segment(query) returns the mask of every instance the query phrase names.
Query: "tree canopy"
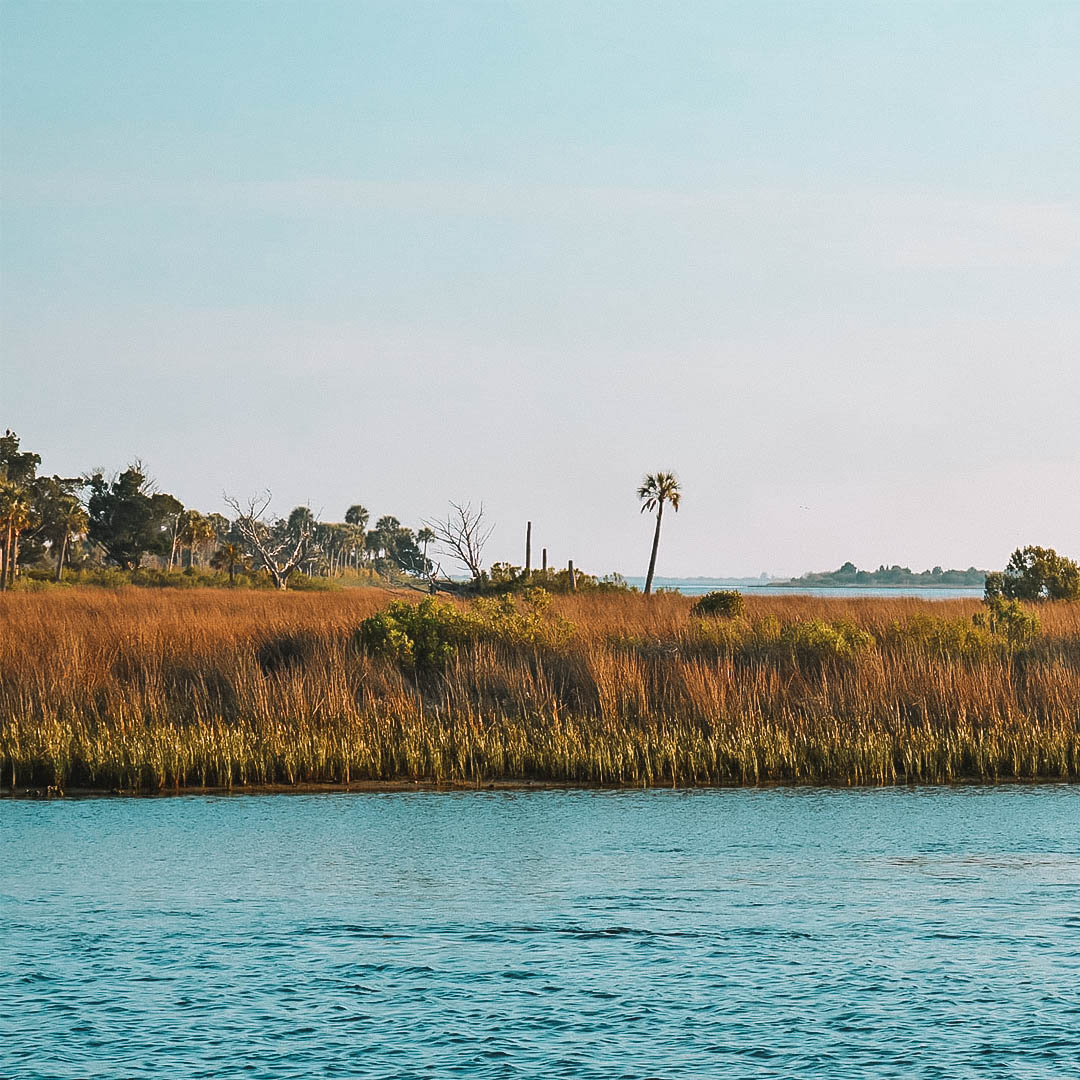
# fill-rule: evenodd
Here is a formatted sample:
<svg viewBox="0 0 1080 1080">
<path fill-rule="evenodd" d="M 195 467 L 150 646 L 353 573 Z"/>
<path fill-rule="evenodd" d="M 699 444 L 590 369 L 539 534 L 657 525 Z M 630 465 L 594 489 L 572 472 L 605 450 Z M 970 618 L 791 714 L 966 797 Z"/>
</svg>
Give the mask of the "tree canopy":
<svg viewBox="0 0 1080 1080">
<path fill-rule="evenodd" d="M 1073 560 L 1060 555 L 1053 549 L 1035 546 L 1015 550 L 1004 571 L 986 575 L 985 591 L 987 599 L 1003 596 L 1008 599 L 1032 601 L 1051 600 L 1080 600 L 1080 566 Z"/>
</svg>

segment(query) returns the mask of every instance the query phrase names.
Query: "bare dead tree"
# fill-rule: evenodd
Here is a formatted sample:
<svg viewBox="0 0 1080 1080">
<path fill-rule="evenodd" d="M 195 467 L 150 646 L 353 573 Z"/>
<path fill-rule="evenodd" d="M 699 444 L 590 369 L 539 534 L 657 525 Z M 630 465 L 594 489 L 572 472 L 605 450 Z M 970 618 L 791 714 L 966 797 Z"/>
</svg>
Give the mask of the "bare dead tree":
<svg viewBox="0 0 1080 1080">
<path fill-rule="evenodd" d="M 436 541 L 441 544 L 448 554 L 469 571 L 475 584 L 482 580 L 482 553 L 495 526 L 486 523 L 483 504 L 474 510 L 471 503 L 461 504 L 450 502 L 450 509 L 445 519 L 425 521 L 425 525 L 435 533 Z"/>
<path fill-rule="evenodd" d="M 289 576 L 297 569 L 306 556 L 307 546 L 313 532 L 314 518 L 306 518 L 300 521 L 295 533 L 269 526 L 262 520 L 272 501 L 269 490 L 262 496 L 250 498 L 244 508 L 237 500 L 225 495 L 224 500 L 236 514 L 234 524 L 243 539 L 256 553 L 279 590 L 286 590 Z"/>
</svg>

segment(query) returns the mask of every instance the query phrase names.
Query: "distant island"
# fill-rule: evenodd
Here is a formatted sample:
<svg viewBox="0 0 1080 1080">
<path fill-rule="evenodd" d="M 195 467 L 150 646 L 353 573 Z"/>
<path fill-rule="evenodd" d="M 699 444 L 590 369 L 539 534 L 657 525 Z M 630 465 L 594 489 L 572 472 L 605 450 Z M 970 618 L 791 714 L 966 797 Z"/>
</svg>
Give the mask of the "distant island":
<svg viewBox="0 0 1080 1080">
<path fill-rule="evenodd" d="M 800 577 L 781 581 L 770 581 L 770 585 L 783 586 L 840 587 L 909 587 L 928 588 L 983 587 L 987 571 L 971 567 L 965 570 L 953 569 L 945 570 L 940 566 L 914 573 L 910 568 L 896 565 L 888 567 L 882 565 L 875 571 L 861 570 L 848 560 L 838 570 L 807 573 Z"/>
</svg>

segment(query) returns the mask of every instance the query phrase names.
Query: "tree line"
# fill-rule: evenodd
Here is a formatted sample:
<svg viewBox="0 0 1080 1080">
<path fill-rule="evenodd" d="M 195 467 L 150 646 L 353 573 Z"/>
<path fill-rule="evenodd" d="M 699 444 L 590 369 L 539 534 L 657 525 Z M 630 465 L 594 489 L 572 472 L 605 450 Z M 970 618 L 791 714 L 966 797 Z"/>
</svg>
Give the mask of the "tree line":
<svg viewBox="0 0 1080 1080">
<path fill-rule="evenodd" d="M 55 580 L 62 580 L 66 568 L 110 567 L 131 572 L 148 566 L 165 571 L 208 569 L 226 572 L 230 578 L 265 570 L 280 589 L 296 571 L 310 576 L 337 577 L 349 572 L 429 578 L 436 568 L 428 553 L 437 531 L 425 524 L 414 531 L 392 515 L 381 516 L 371 525 L 369 511 L 361 504 L 351 505 L 340 522 L 318 521 L 309 507 L 297 506 L 284 517 L 268 516 L 269 497 L 243 505 L 228 499 L 236 514 L 232 518 L 187 507 L 174 495 L 156 489 L 144 466 L 137 461 L 112 477 L 97 471 L 74 477 L 39 474 L 41 455 L 21 449 L 19 436 L 8 429 L 0 439 L 0 589 L 9 589 L 22 571 L 49 566 Z"/>
<path fill-rule="evenodd" d="M 24 570 L 40 578 L 47 568 L 56 582 L 64 579 L 65 568 L 78 571 L 109 567 L 129 574 L 148 568 L 163 572 L 210 570 L 227 573 L 229 580 L 264 572 L 278 589 L 285 589 L 294 574 L 327 578 L 349 575 L 413 579 L 434 590 L 438 576 L 444 585 L 453 585 L 429 553 L 439 550 L 467 573 L 471 589 L 505 589 L 539 582 L 558 589 L 605 585 L 626 587 L 617 574 L 600 581 L 575 569 L 571 560 L 564 571 L 548 567 L 546 548 L 540 570 L 531 566 L 531 522 L 527 527 L 525 566 L 498 563 L 486 571 L 482 557 L 492 529 L 481 506 L 451 502 L 446 516 L 426 521 L 414 530 L 392 515 L 383 515 L 371 525 L 369 511 L 359 503 L 349 506 L 342 522 L 321 522 L 308 506 L 297 506 L 282 518 L 270 515 L 270 493 L 243 502 L 226 496 L 232 517 L 186 507 L 177 496 L 157 489 L 143 464 L 137 460 L 113 476 L 98 470 L 75 477 L 39 474 L 41 455 L 21 448 L 19 435 L 8 429 L 0 439 L 0 590 L 9 589 Z M 645 592 L 651 593 L 665 504 L 678 511 L 682 492 L 673 473 L 648 474 L 637 491 L 642 511 L 656 514 Z"/>
</svg>

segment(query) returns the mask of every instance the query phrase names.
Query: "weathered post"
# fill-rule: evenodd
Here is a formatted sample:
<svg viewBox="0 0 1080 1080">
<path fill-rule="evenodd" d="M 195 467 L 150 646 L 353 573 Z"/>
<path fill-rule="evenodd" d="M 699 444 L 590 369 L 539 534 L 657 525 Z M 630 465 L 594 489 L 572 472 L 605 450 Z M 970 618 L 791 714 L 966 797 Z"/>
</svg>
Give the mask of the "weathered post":
<svg viewBox="0 0 1080 1080">
<path fill-rule="evenodd" d="M 528 579 L 531 577 L 531 544 L 532 524 L 529 520 L 527 523 L 525 557 L 525 578 Z"/>
<path fill-rule="evenodd" d="M 569 585 L 571 591 L 576 591 L 576 575 L 573 562 L 571 559 L 568 563 Z"/>
<path fill-rule="evenodd" d="M 546 547 L 542 549 L 542 569 L 546 572 L 548 567 L 547 552 Z"/>
</svg>

